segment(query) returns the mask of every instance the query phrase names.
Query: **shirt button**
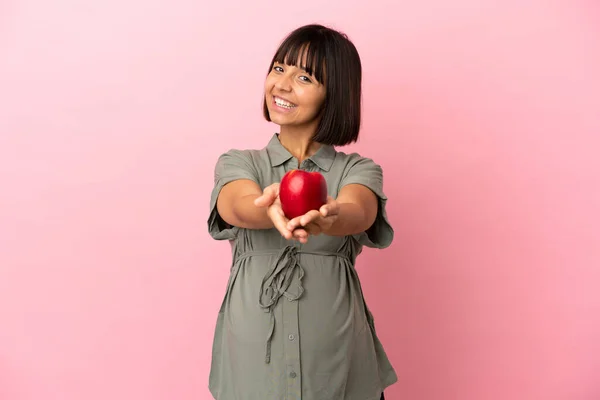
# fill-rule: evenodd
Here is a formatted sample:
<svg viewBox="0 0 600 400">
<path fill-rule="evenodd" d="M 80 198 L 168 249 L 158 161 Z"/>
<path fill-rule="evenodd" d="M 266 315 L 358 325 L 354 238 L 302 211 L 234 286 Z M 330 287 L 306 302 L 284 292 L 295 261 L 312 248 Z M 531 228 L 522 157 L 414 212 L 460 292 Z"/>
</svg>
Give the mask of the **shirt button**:
<svg viewBox="0 0 600 400">
<path fill-rule="evenodd" d="M 290 334 L 288 337 L 290 341 L 293 341 L 295 338 L 294 334 Z"/>
<path fill-rule="evenodd" d="M 296 373 L 294 372 L 292 372 L 288 375 L 292 378 L 295 378 L 296 377 Z"/>
</svg>

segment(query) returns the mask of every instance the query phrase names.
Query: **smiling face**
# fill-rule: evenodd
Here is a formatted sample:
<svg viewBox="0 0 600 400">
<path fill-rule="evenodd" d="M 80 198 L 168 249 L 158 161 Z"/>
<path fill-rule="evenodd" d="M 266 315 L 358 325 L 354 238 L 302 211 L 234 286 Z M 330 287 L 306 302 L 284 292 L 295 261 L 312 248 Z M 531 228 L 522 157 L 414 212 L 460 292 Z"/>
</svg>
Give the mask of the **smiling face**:
<svg viewBox="0 0 600 400">
<path fill-rule="evenodd" d="M 310 136 L 312 141 L 328 145 L 343 146 L 357 141 L 361 124 L 361 91 L 362 69 L 360 58 L 356 48 L 345 34 L 319 24 L 309 24 L 296 29 L 286 36 L 272 58 L 265 83 L 262 109 L 264 118 L 281 126 L 281 132 L 292 133 L 298 137 Z"/>
<path fill-rule="evenodd" d="M 286 63 L 274 62 L 272 67 L 265 81 L 265 101 L 271 121 L 281 126 L 312 127 L 316 129 L 325 99 L 326 93 L 325 86 L 312 74 L 307 72 L 305 60 L 306 56 L 298 58 L 296 65 L 290 65 Z"/>
</svg>

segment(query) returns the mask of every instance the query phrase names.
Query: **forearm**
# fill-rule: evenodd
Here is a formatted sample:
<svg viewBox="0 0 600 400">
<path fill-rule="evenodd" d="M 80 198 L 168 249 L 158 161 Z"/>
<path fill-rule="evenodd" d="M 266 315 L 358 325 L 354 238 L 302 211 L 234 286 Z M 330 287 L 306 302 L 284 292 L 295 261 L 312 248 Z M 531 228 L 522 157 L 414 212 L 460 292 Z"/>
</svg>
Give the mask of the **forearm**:
<svg viewBox="0 0 600 400">
<path fill-rule="evenodd" d="M 267 214 L 267 207 L 257 207 L 253 201 L 261 195 L 255 194 L 251 194 L 237 198 L 233 203 L 231 211 L 236 220 L 237 224 L 234 224 L 241 228 L 252 229 L 269 229 L 274 227 L 273 223 Z"/>
<path fill-rule="evenodd" d="M 325 234 L 331 236 L 344 236 L 358 234 L 363 232 L 371 226 L 372 222 L 369 220 L 368 215 L 363 208 L 356 204 L 352 203 L 342 203 L 338 205 L 338 214 L 337 218 L 330 228 L 323 232 Z"/>
</svg>

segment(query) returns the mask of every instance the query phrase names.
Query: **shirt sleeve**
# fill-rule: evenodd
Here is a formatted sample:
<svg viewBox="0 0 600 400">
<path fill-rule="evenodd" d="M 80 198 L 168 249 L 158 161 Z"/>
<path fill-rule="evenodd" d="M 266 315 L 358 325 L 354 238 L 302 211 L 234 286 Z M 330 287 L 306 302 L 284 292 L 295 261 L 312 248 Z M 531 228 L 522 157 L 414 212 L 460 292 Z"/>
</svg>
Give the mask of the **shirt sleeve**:
<svg viewBox="0 0 600 400">
<path fill-rule="evenodd" d="M 217 208 L 217 200 L 221 190 L 227 184 L 233 181 L 241 179 L 248 179 L 258 183 L 258 173 L 255 167 L 250 154 L 246 151 L 236 150 L 231 150 L 221 155 L 218 159 L 214 169 L 214 186 L 212 190 L 210 201 L 210 212 L 208 220 L 208 228 L 210 236 L 217 240 L 230 240 L 234 239 L 239 229 L 226 223 L 219 214 Z"/>
<path fill-rule="evenodd" d="M 341 182 L 340 188 L 349 184 L 360 184 L 367 187 L 377 196 L 378 202 L 378 210 L 375 222 L 367 231 L 352 236 L 362 245 L 369 247 L 382 249 L 387 247 L 392 243 L 394 236 L 394 231 L 387 216 L 386 205 L 388 200 L 383 190 L 383 172 L 381 166 L 377 164 L 371 159 L 361 157 L 351 164 Z"/>
</svg>

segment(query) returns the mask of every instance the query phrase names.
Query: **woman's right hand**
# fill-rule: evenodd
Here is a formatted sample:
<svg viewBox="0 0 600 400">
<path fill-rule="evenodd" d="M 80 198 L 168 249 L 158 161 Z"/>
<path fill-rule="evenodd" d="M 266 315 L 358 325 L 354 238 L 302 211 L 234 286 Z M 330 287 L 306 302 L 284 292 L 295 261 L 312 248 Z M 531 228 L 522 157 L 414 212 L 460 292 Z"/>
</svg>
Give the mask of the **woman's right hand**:
<svg viewBox="0 0 600 400">
<path fill-rule="evenodd" d="M 255 199 L 254 204 L 258 207 L 267 207 L 267 214 L 273 223 L 274 226 L 286 240 L 294 239 L 299 241 L 302 243 L 306 243 L 308 238 L 308 233 L 303 228 L 298 228 L 291 231 L 288 228 L 289 219 L 285 215 L 282 209 L 279 194 L 279 183 L 275 183 L 264 188 L 262 195 Z"/>
</svg>

